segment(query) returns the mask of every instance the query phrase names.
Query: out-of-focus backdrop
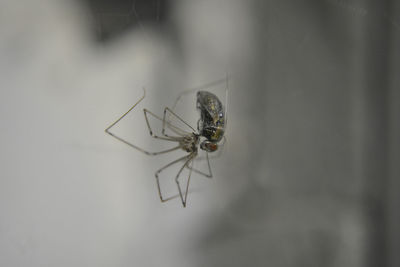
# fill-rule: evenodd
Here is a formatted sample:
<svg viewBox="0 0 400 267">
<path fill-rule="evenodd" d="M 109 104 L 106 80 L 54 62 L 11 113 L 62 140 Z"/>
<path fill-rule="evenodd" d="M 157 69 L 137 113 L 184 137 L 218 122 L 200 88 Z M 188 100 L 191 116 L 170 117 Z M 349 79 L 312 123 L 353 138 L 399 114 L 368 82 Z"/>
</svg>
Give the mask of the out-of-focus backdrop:
<svg viewBox="0 0 400 267">
<path fill-rule="evenodd" d="M 48 0 L 26 1 L 0 0 L 0 266 L 326 266 L 348 267 L 400 266 L 400 140 L 400 107 L 400 4 L 394 0 L 369 1 L 331 0 L 205 1 L 139 0 L 97 1 L 93 0 L 57 1 Z M 146 131 L 141 109 L 146 107 L 161 115 L 164 106 L 171 106 L 179 92 L 226 76 L 230 76 L 229 83 L 227 142 L 222 156 L 211 161 L 214 177 L 210 180 L 194 175 L 191 180 L 201 186 L 188 196 L 188 208 L 182 208 L 179 199 L 160 204 L 153 172 L 177 156 L 148 157 L 106 135 L 104 129 L 141 97 L 143 86 L 148 91 L 145 100 L 118 128 L 119 134 L 136 143 L 153 150 L 158 148 Z"/>
</svg>

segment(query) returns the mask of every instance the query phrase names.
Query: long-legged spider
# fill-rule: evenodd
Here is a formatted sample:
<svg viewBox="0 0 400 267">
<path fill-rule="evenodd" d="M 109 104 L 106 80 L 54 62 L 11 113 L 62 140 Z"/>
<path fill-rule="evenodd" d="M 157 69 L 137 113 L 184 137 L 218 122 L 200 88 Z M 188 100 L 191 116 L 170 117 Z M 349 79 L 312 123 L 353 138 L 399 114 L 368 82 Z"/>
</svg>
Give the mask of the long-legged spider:
<svg viewBox="0 0 400 267">
<path fill-rule="evenodd" d="M 132 107 L 113 123 L 105 129 L 105 132 L 120 141 L 148 155 L 153 156 L 171 152 L 180 149 L 188 153 L 188 154 L 169 163 L 156 171 L 155 175 L 159 196 L 162 203 L 176 197 L 177 195 L 167 198 L 163 198 L 161 191 L 159 179 L 159 174 L 164 170 L 173 165 L 183 161 L 184 163 L 180 168 L 176 175 L 175 180 L 182 203 L 183 207 L 186 207 L 190 178 L 193 171 L 208 178 L 212 178 L 212 173 L 208 154 L 218 150 L 218 145 L 223 139 L 220 152 L 227 141 L 224 135 L 227 119 L 226 112 L 228 97 L 228 77 L 225 79 L 219 80 L 197 88 L 186 90 L 179 94 L 172 109 L 165 107 L 162 119 L 147 109 L 143 109 L 145 120 L 151 137 L 158 139 L 177 143 L 178 145 L 172 148 L 166 150 L 155 152 L 150 152 L 115 135 L 109 130 L 114 126 L 138 105 L 145 97 L 145 89 L 143 89 L 143 95 Z M 198 121 L 196 130 L 173 111 L 181 97 L 186 94 L 196 92 L 197 90 L 197 100 L 196 102 L 197 108 L 200 112 L 200 117 Z M 226 87 L 225 91 L 226 95 L 225 108 L 215 94 L 203 90 L 218 84 L 226 82 Z M 198 148 L 205 150 L 208 169 L 208 173 L 202 171 L 198 169 L 194 168 L 194 160 L 198 155 Z M 155 135 L 149 123 L 148 114 L 162 122 L 162 136 Z M 185 167 L 189 169 L 189 174 L 184 194 L 179 181 L 179 177 Z M 170 121 L 171 115 L 177 119 L 192 130 L 192 132 L 186 131 L 175 125 Z M 174 133 L 174 136 L 165 133 L 166 127 Z"/>
</svg>

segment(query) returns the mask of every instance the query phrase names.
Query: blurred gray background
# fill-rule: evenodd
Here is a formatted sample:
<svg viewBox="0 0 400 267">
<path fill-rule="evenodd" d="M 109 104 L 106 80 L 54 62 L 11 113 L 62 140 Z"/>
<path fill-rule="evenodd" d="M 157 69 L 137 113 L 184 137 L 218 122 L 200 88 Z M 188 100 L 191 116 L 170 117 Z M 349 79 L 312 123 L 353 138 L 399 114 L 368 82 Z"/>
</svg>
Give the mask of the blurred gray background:
<svg viewBox="0 0 400 267">
<path fill-rule="evenodd" d="M 22 1 L 0 0 L 0 7 L 0 266 L 352 266 L 400 266 L 400 166 L 399 76 L 400 66 L 400 2 L 393 0 L 305 0 L 231 1 L 128 0 Z M 228 73 L 230 77 L 229 115 L 226 150 L 222 157 L 211 161 L 214 177 L 211 181 L 195 175 L 192 180 L 203 181 L 201 190 L 189 195 L 188 208 L 182 208 L 178 199 L 163 204 L 159 202 L 154 177 L 154 171 L 173 158 L 169 155 L 159 158 L 147 157 L 106 135 L 103 130 L 137 100 L 146 86 L 148 93 L 144 102 L 125 123 L 125 136 L 146 147 L 154 145 L 145 130 L 141 109 L 146 106 L 161 115 L 164 106 L 172 105 L 179 92 L 223 77 Z"/>
</svg>

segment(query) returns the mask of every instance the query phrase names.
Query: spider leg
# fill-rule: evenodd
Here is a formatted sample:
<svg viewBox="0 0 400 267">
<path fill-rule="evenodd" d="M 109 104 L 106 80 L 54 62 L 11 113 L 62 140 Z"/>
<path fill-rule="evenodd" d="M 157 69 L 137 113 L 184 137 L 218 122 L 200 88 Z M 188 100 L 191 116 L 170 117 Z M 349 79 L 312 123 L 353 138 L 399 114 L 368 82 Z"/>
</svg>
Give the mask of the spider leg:
<svg viewBox="0 0 400 267">
<path fill-rule="evenodd" d="M 128 145 L 133 148 L 134 148 L 147 155 L 153 156 L 166 153 L 177 150 L 181 148 L 181 145 L 165 150 L 155 152 L 151 152 L 143 149 L 143 148 L 137 146 L 119 137 L 110 132 L 106 132 L 110 135 L 120 141 Z M 173 141 L 175 140 L 170 140 Z"/>
<path fill-rule="evenodd" d="M 164 124 L 164 120 L 159 117 L 152 112 L 147 109 L 144 109 L 144 114 L 147 126 L 149 130 L 149 134 L 153 137 L 159 139 L 171 141 L 181 140 L 180 139 L 185 135 L 181 132 L 184 130 L 182 130 L 168 122 L 166 122 L 169 127 L 172 131 L 178 135 L 180 135 L 180 137 L 164 135 L 166 134 L 162 133 L 164 136 L 165 137 L 155 135 L 151 128 L 148 118 L 148 114 L 152 115 L 155 118 L 163 122 L 163 126 Z"/>
<path fill-rule="evenodd" d="M 157 155 L 170 152 L 178 149 L 182 147 L 179 145 L 175 147 L 166 150 L 155 152 L 150 152 L 127 141 L 111 132 L 110 129 L 113 127 L 120 121 L 131 111 L 145 98 L 145 94 L 146 94 L 144 87 L 143 90 L 143 96 L 126 112 L 108 127 L 105 130 L 106 133 L 120 141 L 148 155 Z M 171 139 L 163 139 L 165 140 L 174 141 L 178 142 L 180 141 L 175 139 L 169 138 Z"/>
<path fill-rule="evenodd" d="M 184 164 L 178 172 L 176 176 L 175 181 L 177 184 L 178 189 L 179 193 L 182 203 L 183 207 L 186 207 L 187 196 L 188 192 L 191 175 L 193 169 L 192 168 L 188 168 L 190 169 L 187 183 L 186 188 L 185 194 L 184 198 L 182 192 L 181 187 L 179 181 L 179 177 L 184 168 L 187 167 L 190 162 L 192 162 L 192 167 L 193 165 L 193 158 L 194 158 L 196 154 L 195 153 L 191 153 L 188 157 L 188 158 Z"/>
<path fill-rule="evenodd" d="M 109 130 L 114 126 L 121 120 L 132 110 L 145 98 L 146 94 L 145 88 L 143 88 L 143 95 L 131 108 L 120 117 L 108 127 L 105 130 L 106 133 L 109 133 Z"/>
<path fill-rule="evenodd" d="M 163 126 L 162 131 L 163 135 L 168 136 L 165 133 L 165 126 L 166 124 L 170 124 L 170 121 L 166 121 L 166 115 L 168 111 L 169 113 L 169 119 L 171 116 L 172 115 L 178 119 L 191 129 L 194 133 L 195 132 L 197 131 L 184 120 L 179 116 L 172 111 L 169 107 L 165 107 L 164 111 L 163 120 Z M 191 134 L 190 132 L 184 131 L 184 135 Z M 181 128 L 180 130 L 182 130 Z"/>
<path fill-rule="evenodd" d="M 183 166 L 178 173 L 177 177 L 178 177 L 184 167 L 188 162 L 188 160 L 191 160 L 192 154 L 190 154 L 185 156 L 184 156 L 173 161 L 164 166 L 158 170 L 156 171 L 155 176 L 157 184 L 158 191 L 161 202 L 165 202 L 175 198 L 180 195 L 175 195 L 167 198 L 163 198 L 161 191 L 161 189 L 159 179 L 159 173 L 171 166 L 181 161 L 186 160 L 185 164 Z"/>
<path fill-rule="evenodd" d="M 208 178 L 212 178 L 213 176 L 211 169 L 210 163 L 209 160 L 208 152 L 206 152 L 206 155 L 205 159 L 207 160 L 208 172 L 209 173 L 206 173 L 197 169 L 193 167 L 194 163 L 190 167 L 187 165 L 185 166 L 189 169 L 194 172 L 204 176 Z"/>
<path fill-rule="evenodd" d="M 223 154 L 223 150 L 225 146 L 226 141 L 226 137 L 224 135 L 224 140 L 218 151 L 216 155 L 213 154 L 212 153 L 210 157 L 208 152 L 206 152 L 206 157 L 198 157 L 195 159 L 200 161 L 204 160 L 207 160 L 208 172 L 209 173 L 206 173 L 196 168 L 187 166 L 187 168 L 191 169 L 195 172 L 208 178 L 212 178 L 213 176 L 210 165 L 210 159 L 215 159 L 219 157 Z"/>
<path fill-rule="evenodd" d="M 226 82 L 225 99 L 225 124 L 227 123 L 228 113 L 228 100 L 229 84 L 229 77 L 227 73 L 226 78 Z"/>
</svg>

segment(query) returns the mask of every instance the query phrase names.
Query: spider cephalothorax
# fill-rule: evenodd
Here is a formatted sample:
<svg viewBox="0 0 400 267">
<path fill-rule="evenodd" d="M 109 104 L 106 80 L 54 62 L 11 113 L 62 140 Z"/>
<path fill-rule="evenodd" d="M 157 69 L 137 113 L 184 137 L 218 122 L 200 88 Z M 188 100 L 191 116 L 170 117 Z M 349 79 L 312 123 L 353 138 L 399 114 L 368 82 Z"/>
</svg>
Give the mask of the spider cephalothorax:
<svg viewBox="0 0 400 267">
<path fill-rule="evenodd" d="M 192 135 L 188 135 L 183 137 L 183 138 L 180 142 L 181 148 L 185 151 L 189 153 L 197 153 L 199 141 L 199 135 L 193 133 Z"/>
</svg>

